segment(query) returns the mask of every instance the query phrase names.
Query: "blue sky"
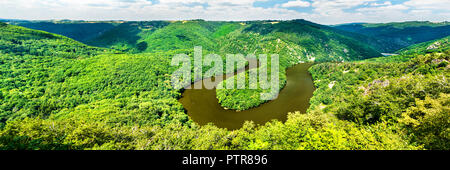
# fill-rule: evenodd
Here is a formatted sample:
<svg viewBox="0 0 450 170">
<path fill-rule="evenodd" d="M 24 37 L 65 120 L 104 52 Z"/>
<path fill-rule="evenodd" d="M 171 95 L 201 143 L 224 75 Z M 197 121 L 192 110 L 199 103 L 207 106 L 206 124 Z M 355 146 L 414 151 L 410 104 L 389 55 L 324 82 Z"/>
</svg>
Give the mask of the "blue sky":
<svg viewBox="0 0 450 170">
<path fill-rule="evenodd" d="M 52 19 L 97 20 L 177 20 L 194 19 L 217 20 L 238 20 L 291 19 L 304 19 L 323 24 L 335 24 L 357 22 L 393 22 L 417 20 L 439 21 L 448 21 L 450 17 L 450 0 L 0 0 L 0 18 L 41 20 Z"/>
</svg>

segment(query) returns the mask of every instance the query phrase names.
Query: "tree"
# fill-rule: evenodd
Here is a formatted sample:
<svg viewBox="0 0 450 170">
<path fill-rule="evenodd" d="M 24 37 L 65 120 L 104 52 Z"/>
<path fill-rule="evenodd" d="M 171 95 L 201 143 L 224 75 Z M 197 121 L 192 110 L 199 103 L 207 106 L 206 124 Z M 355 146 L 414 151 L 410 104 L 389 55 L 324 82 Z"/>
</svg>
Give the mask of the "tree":
<svg viewBox="0 0 450 170">
<path fill-rule="evenodd" d="M 143 41 L 143 42 L 138 43 L 137 45 L 137 49 L 142 52 L 143 51 L 145 51 L 147 49 L 148 45 L 147 43 Z"/>
<path fill-rule="evenodd" d="M 441 94 L 439 98 L 435 99 L 427 96 L 424 100 L 416 99 L 415 106 L 409 108 L 403 113 L 403 117 L 399 122 L 403 124 L 409 132 L 410 131 L 414 136 L 414 141 L 425 145 L 425 148 L 432 149 L 449 150 L 450 148 L 450 94 Z"/>
</svg>

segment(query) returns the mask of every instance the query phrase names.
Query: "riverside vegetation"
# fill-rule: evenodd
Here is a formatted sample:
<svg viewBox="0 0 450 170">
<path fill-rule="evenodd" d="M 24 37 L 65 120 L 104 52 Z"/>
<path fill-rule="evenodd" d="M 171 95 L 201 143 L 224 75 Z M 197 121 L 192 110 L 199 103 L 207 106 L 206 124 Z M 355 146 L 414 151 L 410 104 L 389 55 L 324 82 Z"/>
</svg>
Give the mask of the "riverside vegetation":
<svg viewBox="0 0 450 170">
<path fill-rule="evenodd" d="M 100 35 L 70 36 L 86 44 L 63 36 L 0 22 L 0 149 L 196 149 L 437 149 L 448 150 L 450 135 L 449 102 L 449 57 L 448 36 L 442 31 L 441 39 L 420 43 L 398 51 L 399 55 L 375 58 L 382 52 L 377 46 L 371 47 L 373 36 L 361 41 L 367 35 L 357 35 L 303 20 L 282 21 L 214 22 L 195 20 L 170 22 L 163 21 L 108 23 L 98 28 Z M 170 81 L 172 72 L 178 68 L 169 66 L 173 55 L 183 53 L 193 57 L 193 48 L 200 44 L 206 53 L 279 54 L 281 86 L 285 83 L 285 69 L 301 62 L 319 62 L 309 69 L 316 88 L 306 113 L 290 112 L 285 122 L 274 120 L 262 125 L 247 121 L 237 131 L 219 128 L 212 124 L 200 126 L 189 118 L 180 102 L 182 91 L 173 89 Z M 250 96 L 257 94 L 262 90 L 247 90 L 217 90 L 217 98 L 222 106 L 240 110 L 256 107 L 267 101 L 251 100 Z"/>
</svg>

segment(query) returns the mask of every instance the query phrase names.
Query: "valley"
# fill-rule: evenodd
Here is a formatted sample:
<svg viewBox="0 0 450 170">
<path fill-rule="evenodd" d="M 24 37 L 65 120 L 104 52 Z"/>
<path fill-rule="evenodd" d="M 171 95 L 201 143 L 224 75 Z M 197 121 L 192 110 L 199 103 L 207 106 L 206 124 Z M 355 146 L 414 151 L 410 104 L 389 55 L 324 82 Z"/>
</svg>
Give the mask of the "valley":
<svg viewBox="0 0 450 170">
<path fill-rule="evenodd" d="M 96 22 L 78 21 L 9 21 L 0 23 L 0 149 L 51 150 L 276 150 L 418 150 L 427 149 L 448 150 L 450 122 L 449 98 L 450 58 L 448 23 L 411 22 L 378 24 L 358 24 L 327 26 L 300 19 L 284 21 L 212 21 L 196 20 L 174 21 L 100 21 Z M 278 54 L 280 71 L 279 75 L 279 97 L 274 101 L 261 100 L 258 95 L 268 91 L 261 89 L 175 89 L 171 83 L 171 76 L 178 67 L 171 65 L 172 56 L 184 54 L 194 59 L 194 46 L 201 46 L 203 54 L 245 54 Z M 251 71 L 260 68 L 237 68 L 236 76 L 244 76 Z M 384 56 L 380 53 L 397 54 Z M 198 83 L 194 78 L 190 83 Z M 226 80 L 218 83 L 231 83 Z"/>
<path fill-rule="evenodd" d="M 262 125 L 273 120 L 276 120 L 284 122 L 287 118 L 287 113 L 297 111 L 305 113 L 309 106 L 309 100 L 313 93 L 314 89 L 313 82 L 308 70 L 312 64 L 308 63 L 301 63 L 290 68 L 286 71 L 287 75 L 287 82 L 285 87 L 281 90 L 277 99 L 261 105 L 257 107 L 242 111 L 229 110 L 221 106 L 216 98 L 215 89 L 211 90 L 205 89 L 187 89 L 183 92 L 181 100 L 179 100 L 183 105 L 191 119 L 200 125 L 205 125 L 212 122 L 216 127 L 225 128 L 231 130 L 235 130 L 241 128 L 245 121 L 251 121 L 258 125 Z"/>
</svg>

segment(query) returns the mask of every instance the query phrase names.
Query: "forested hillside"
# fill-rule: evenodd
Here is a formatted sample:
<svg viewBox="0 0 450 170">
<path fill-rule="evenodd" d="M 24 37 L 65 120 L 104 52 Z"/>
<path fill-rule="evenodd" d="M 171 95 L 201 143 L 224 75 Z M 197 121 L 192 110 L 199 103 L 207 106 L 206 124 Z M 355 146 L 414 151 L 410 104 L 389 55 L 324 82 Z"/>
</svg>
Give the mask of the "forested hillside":
<svg viewBox="0 0 450 170">
<path fill-rule="evenodd" d="M 64 82 L 67 79 L 78 74 L 80 70 L 70 69 L 75 62 L 84 59 L 101 54 L 114 53 L 111 50 L 87 46 L 71 39 L 62 36 L 41 31 L 37 31 L 10 25 L 0 24 L 0 51 L 1 57 L 0 64 L 1 74 L 1 101 L 0 113 L 1 127 L 8 120 L 33 116 L 44 115 L 48 115 L 63 106 L 52 102 L 58 101 L 50 101 L 46 96 L 50 94 L 49 92 L 51 84 Z"/>
<path fill-rule="evenodd" d="M 232 23 L 226 22 L 201 22 L 199 27 L 194 26 L 193 22 L 183 21 L 143 21 L 139 22 L 121 21 L 72 21 L 68 20 L 54 21 L 34 21 L 12 20 L 4 20 L 13 24 L 33 29 L 41 30 L 66 36 L 90 45 L 110 48 L 114 48 L 119 50 L 137 53 L 147 50 L 145 44 L 152 44 L 156 47 L 162 45 L 157 43 L 163 41 L 167 42 L 162 46 L 175 46 L 188 45 L 189 39 L 192 39 L 203 45 L 208 46 L 208 42 L 204 42 L 206 37 L 206 41 L 226 35 L 235 30 L 252 25 L 252 28 L 247 28 L 247 31 L 251 29 L 262 34 L 269 33 L 273 29 L 288 31 L 290 30 L 308 32 L 301 26 L 297 28 L 288 25 L 286 21 L 281 23 L 288 27 L 279 29 L 276 24 L 271 29 L 267 26 L 261 27 L 263 23 L 276 23 L 280 21 L 259 21 L 237 22 Z M 309 25 L 318 29 L 328 29 L 335 28 L 334 32 L 344 35 L 370 46 L 379 52 L 390 53 L 415 44 L 450 36 L 450 26 L 448 22 L 435 23 L 433 22 L 418 22 L 420 21 L 385 23 L 359 23 L 335 25 L 330 27 L 301 20 L 296 21 L 305 25 Z M 149 36 L 158 29 L 174 24 L 166 30 L 157 33 L 160 35 Z M 203 37 L 198 40 L 191 36 Z M 227 27 L 221 28 L 222 25 L 227 25 Z M 182 23 L 187 23 L 184 27 Z M 176 40 L 181 38 L 181 42 Z"/>
<path fill-rule="evenodd" d="M 363 23 L 345 24 L 333 26 L 335 28 L 350 32 L 361 34 L 369 37 L 374 40 L 369 41 L 372 46 L 381 52 L 388 52 L 390 53 L 415 44 L 442 38 L 445 37 L 450 36 L 450 23 L 448 22 L 435 23 L 431 22 L 426 22 L 413 21 L 409 22 L 385 23 L 369 24 L 371 23 Z"/>
<path fill-rule="evenodd" d="M 419 54 L 409 53 L 398 56 L 393 56 L 377 60 L 370 59 L 366 61 L 335 64 L 327 63 L 316 65 L 309 70 L 313 76 L 317 88 L 311 101 L 311 106 L 309 112 L 326 113 L 332 114 L 341 120 L 353 122 L 362 126 L 378 125 L 382 124 L 406 133 L 411 143 L 422 144 L 427 149 L 449 149 L 450 112 L 449 103 L 449 94 L 450 90 L 449 81 L 450 72 L 449 68 L 450 51 L 447 44 L 438 48 L 447 49 L 442 51 L 434 49 Z M 398 61 L 401 56 L 409 60 L 405 62 Z"/>
<path fill-rule="evenodd" d="M 92 22 L 60 21 L 45 21 L 41 22 L 38 21 L 34 22 L 12 22 L 16 25 L 21 26 L 28 28 L 40 30 L 57 34 L 69 37 L 78 41 L 85 42 L 91 39 L 95 38 L 109 30 L 115 27 L 119 23 L 107 22 Z"/>
<path fill-rule="evenodd" d="M 97 41 L 100 46 L 114 49 L 88 46 L 66 37 L 41 31 L 0 23 L 0 149 L 199 149 L 396 149 L 449 149 L 450 130 L 449 107 L 449 67 L 450 53 L 446 39 L 439 40 L 439 46 L 435 42 L 408 48 L 406 52 L 396 56 L 368 59 L 380 55 L 365 43 L 339 33 L 331 28 L 300 20 L 289 21 L 213 22 L 193 21 L 162 22 L 157 25 L 145 23 L 134 23 L 120 24 L 100 36 L 106 41 Z M 200 126 L 190 119 L 179 100 L 182 91 L 173 89 L 170 80 L 175 67 L 170 66 L 171 57 L 182 52 L 191 56 L 194 45 L 202 45 L 205 51 L 224 53 L 248 53 L 280 54 L 281 76 L 285 74 L 284 69 L 302 61 L 321 61 L 310 69 L 316 88 L 307 113 L 290 113 L 286 122 L 274 120 L 264 125 L 247 122 L 238 130 L 221 129 L 211 124 Z M 222 96 L 226 100 L 244 100 L 249 91 L 238 91 Z M 252 104 L 231 102 L 234 107 L 247 108 L 254 107 L 265 101 L 257 101 Z M 136 32 L 133 34 L 119 34 L 121 26 Z M 423 51 L 423 46 L 437 46 Z M 346 61 L 342 63 L 329 63 L 325 61 Z"/>
<path fill-rule="evenodd" d="M 340 34 L 340 31 L 327 26 L 317 24 L 303 20 L 283 21 L 258 21 L 236 22 L 220 22 L 197 20 L 191 20 L 187 21 L 152 21 L 112 23 L 96 22 L 22 22 L 14 23 L 30 28 L 48 31 L 54 33 L 67 35 L 63 33 L 70 32 L 67 36 L 83 42 L 90 45 L 114 49 L 126 52 L 133 53 L 164 51 L 178 49 L 192 49 L 196 46 L 201 46 L 206 50 L 221 54 L 232 53 L 239 53 L 246 54 L 250 51 L 260 50 L 262 52 L 272 52 L 277 43 L 284 44 L 284 48 L 279 47 L 279 51 L 296 57 L 303 61 L 315 60 L 316 61 L 346 61 L 371 57 L 379 56 L 379 53 L 363 42 L 359 41 L 353 37 Z M 84 35 L 77 36 L 72 30 L 76 30 L 80 31 L 80 26 L 88 25 L 93 29 L 90 31 L 83 31 Z M 105 31 L 95 31 L 104 29 L 106 23 L 109 28 Z M 314 45 L 323 43 L 323 47 Z M 263 50 L 262 46 L 269 46 Z M 86 37 L 92 37 L 87 40 Z"/>
<path fill-rule="evenodd" d="M 365 44 L 350 37 L 339 34 L 331 28 L 303 20 L 292 20 L 294 21 L 276 22 L 270 22 L 266 21 L 258 22 L 253 22 L 242 30 L 243 33 L 238 32 L 232 33 L 223 40 L 226 44 L 221 45 L 223 50 L 245 54 L 247 50 L 257 54 L 276 54 L 280 55 L 280 88 L 284 87 L 286 83 L 286 69 L 300 62 L 316 62 L 339 61 L 351 61 L 380 56 L 380 54 Z M 267 102 L 267 100 L 262 100 L 258 97 L 260 93 L 267 93 L 270 89 L 266 90 L 258 89 L 250 89 L 247 81 L 246 89 L 242 90 L 234 89 L 217 89 L 217 98 L 222 106 L 226 108 L 238 110 L 244 110 L 259 106 L 261 104 Z M 237 76 L 244 76 L 247 72 Z"/>
<path fill-rule="evenodd" d="M 441 39 L 428 41 L 428 42 L 419 43 L 397 51 L 397 53 L 402 54 L 422 54 L 434 52 L 443 52 L 449 50 L 450 36 L 448 36 L 446 37 Z"/>
<path fill-rule="evenodd" d="M 143 41 L 143 38 L 150 36 L 153 32 L 170 24 L 169 22 L 159 21 L 153 21 L 151 22 L 126 22 L 122 23 L 111 29 L 97 36 L 85 41 L 88 44 L 101 47 L 106 47 L 128 52 L 137 53 L 145 51 L 148 47 L 147 42 Z"/>
</svg>

